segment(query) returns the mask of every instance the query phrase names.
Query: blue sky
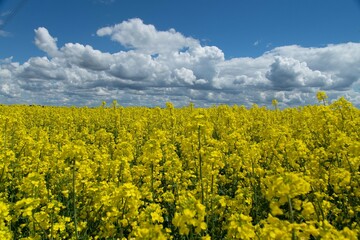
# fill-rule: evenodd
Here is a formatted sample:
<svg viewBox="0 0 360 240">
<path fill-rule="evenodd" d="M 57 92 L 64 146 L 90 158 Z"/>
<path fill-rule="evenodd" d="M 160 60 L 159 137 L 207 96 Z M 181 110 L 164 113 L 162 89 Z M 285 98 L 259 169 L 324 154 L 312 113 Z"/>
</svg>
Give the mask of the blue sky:
<svg viewBox="0 0 360 240">
<path fill-rule="evenodd" d="M 99 105 L 102 100 L 111 101 L 115 98 L 122 105 L 162 105 L 169 100 L 179 106 L 187 104 L 191 101 L 200 106 L 216 104 L 243 104 L 249 106 L 254 103 L 269 106 L 275 97 L 283 107 L 316 103 L 315 91 L 325 90 L 332 100 L 344 95 L 358 107 L 360 86 L 360 2 L 353 0 L 200 0 L 184 1 L 166 0 L 52 0 L 46 1 L 24 0 L 0 0 L 0 83 L 0 101 L 4 103 L 47 104 L 52 105 Z"/>
</svg>

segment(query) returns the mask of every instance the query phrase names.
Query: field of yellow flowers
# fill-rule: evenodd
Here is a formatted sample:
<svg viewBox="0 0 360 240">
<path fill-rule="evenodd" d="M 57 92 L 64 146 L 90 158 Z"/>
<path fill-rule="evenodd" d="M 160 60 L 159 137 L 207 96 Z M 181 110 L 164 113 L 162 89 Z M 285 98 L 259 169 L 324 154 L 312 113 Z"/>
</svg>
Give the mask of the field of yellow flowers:
<svg viewBox="0 0 360 240">
<path fill-rule="evenodd" d="M 174 108 L 170 102 L 166 108 L 122 107 L 115 102 L 110 106 L 103 105 L 96 108 L 78 107 L 0 106 L 0 239 L 275 239 L 358 239 L 360 226 L 360 111 L 343 97 L 331 104 L 282 109 L 269 109 L 254 105 L 250 108 L 223 105 L 206 108 L 195 108 L 192 104 L 182 108 Z"/>
</svg>

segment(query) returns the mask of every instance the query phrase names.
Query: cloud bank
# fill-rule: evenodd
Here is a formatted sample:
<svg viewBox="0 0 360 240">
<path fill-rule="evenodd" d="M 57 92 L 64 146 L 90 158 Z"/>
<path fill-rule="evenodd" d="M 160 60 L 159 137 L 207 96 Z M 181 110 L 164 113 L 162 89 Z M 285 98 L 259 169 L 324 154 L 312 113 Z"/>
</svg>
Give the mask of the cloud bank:
<svg viewBox="0 0 360 240">
<path fill-rule="evenodd" d="M 178 106 L 188 105 L 190 101 L 199 106 L 207 106 L 215 104 L 234 104 L 250 106 L 254 104 L 270 106 L 272 99 L 277 98 L 281 106 L 292 106 L 316 103 L 315 93 L 319 90 L 326 91 L 331 100 L 343 96 L 360 107 L 360 43 L 346 43 L 316 48 L 305 48 L 297 45 L 277 47 L 256 58 L 238 58 L 226 59 L 222 50 L 215 46 L 202 46 L 199 40 L 185 36 L 173 29 L 163 31 L 157 30 L 155 26 L 145 23 L 136 17 L 115 25 L 97 29 L 97 37 L 105 37 L 120 44 L 128 50 L 111 53 L 99 51 L 90 46 L 79 43 L 67 43 L 59 47 L 56 40 L 45 27 L 40 27 L 35 30 L 35 45 L 44 52 L 45 56 L 31 58 L 22 64 L 15 62 L 10 58 L 0 60 L 0 102 L 5 103 L 12 103 L 91 106 L 99 105 L 103 101 L 117 100 L 122 105 L 164 106 L 165 102 L 171 101 Z"/>
</svg>

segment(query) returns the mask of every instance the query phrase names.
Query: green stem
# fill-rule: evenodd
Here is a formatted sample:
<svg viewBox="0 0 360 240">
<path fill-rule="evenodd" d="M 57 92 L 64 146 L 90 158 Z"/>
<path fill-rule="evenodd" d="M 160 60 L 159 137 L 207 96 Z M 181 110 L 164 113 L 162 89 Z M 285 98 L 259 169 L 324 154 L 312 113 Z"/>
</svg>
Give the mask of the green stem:
<svg viewBox="0 0 360 240">
<path fill-rule="evenodd" d="M 201 146 L 201 127 L 199 124 L 198 129 L 198 144 L 199 160 L 199 174 L 200 178 L 201 192 L 201 203 L 204 204 L 204 188 L 202 178 L 202 163 Z"/>
<path fill-rule="evenodd" d="M 7 127 L 8 119 L 6 119 L 3 131 L 4 144 L 4 148 L 6 148 L 7 142 L 7 136 L 6 131 L 7 133 Z"/>
<path fill-rule="evenodd" d="M 214 187 L 214 175 L 212 172 L 211 183 L 211 193 L 210 208 L 211 224 L 212 224 L 211 233 L 211 237 L 213 240 L 214 236 L 214 219 L 215 221 L 213 214 L 214 211 L 213 210 Z M 214 171 L 214 163 L 212 163 L 212 171 Z M 207 226 L 209 226 L 209 221 L 208 223 L 209 217 L 207 217 Z"/>
<path fill-rule="evenodd" d="M 154 201 L 155 194 L 154 193 L 154 165 L 152 161 L 151 166 L 151 188 L 152 198 L 153 198 L 152 200 Z"/>
<path fill-rule="evenodd" d="M 76 202 L 76 198 L 75 181 L 75 169 L 76 165 L 75 158 L 73 160 L 72 178 L 73 197 L 73 206 L 74 216 L 73 214 L 74 219 L 75 235 L 76 240 L 78 240 L 79 239 L 78 234 L 77 223 L 77 219 Z"/>
<path fill-rule="evenodd" d="M 47 235 L 45 230 L 41 225 L 36 219 L 34 215 L 34 211 L 32 211 L 33 227 L 33 233 L 34 231 L 33 235 L 35 235 L 36 231 L 35 223 L 37 225 L 38 225 L 44 236 L 45 236 Z"/>
<path fill-rule="evenodd" d="M 291 198 L 288 196 L 287 196 L 289 207 L 290 213 L 291 223 L 294 223 L 294 213 L 293 211 Z M 295 231 L 295 229 L 292 229 L 292 240 L 296 240 L 297 239 Z"/>
</svg>

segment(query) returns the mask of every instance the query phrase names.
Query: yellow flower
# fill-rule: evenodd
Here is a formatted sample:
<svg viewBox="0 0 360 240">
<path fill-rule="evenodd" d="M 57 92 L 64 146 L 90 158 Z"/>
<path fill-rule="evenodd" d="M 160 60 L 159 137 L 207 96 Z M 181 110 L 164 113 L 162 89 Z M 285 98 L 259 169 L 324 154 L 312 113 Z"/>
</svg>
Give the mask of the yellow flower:
<svg viewBox="0 0 360 240">
<path fill-rule="evenodd" d="M 211 240 L 211 237 L 208 235 L 201 237 L 201 240 Z"/>
<path fill-rule="evenodd" d="M 283 212 L 280 208 L 278 204 L 279 203 L 271 202 L 270 204 L 271 214 L 275 216 L 278 215 L 282 215 L 283 213 Z"/>
<path fill-rule="evenodd" d="M 195 216 L 195 212 L 189 209 L 185 209 L 183 212 L 184 216 L 186 216 L 188 218 L 193 218 Z"/>
<path fill-rule="evenodd" d="M 161 215 L 160 216 L 158 212 L 152 212 L 151 214 L 152 220 L 153 222 L 157 222 L 162 223 L 163 221 L 163 217 Z"/>
<path fill-rule="evenodd" d="M 301 212 L 303 216 L 307 219 L 311 219 L 311 215 L 315 213 L 315 210 L 313 204 L 310 202 L 304 202 L 302 206 L 303 208 L 302 212 Z"/>
</svg>

